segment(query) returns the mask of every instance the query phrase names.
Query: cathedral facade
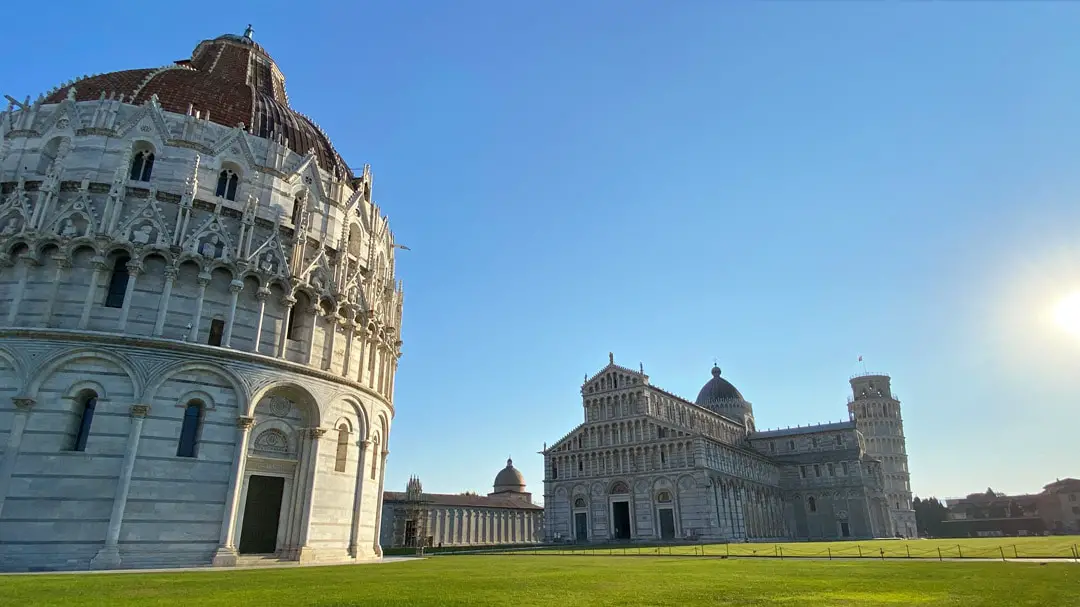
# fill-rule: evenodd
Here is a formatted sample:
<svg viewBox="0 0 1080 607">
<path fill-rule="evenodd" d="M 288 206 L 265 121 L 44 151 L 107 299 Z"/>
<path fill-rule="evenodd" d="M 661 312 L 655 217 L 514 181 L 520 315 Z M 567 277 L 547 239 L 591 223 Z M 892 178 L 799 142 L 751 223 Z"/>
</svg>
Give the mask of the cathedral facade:
<svg viewBox="0 0 1080 607">
<path fill-rule="evenodd" d="M 532 494 L 527 492 L 523 476 L 508 458 L 507 465 L 496 475 L 492 492 L 485 496 L 472 493 L 446 494 L 424 493 L 419 479 L 414 477 L 409 480 L 405 492 L 385 492 L 384 497 L 384 516 L 382 520 L 381 541 L 383 546 L 395 548 L 485 546 L 529 544 L 541 542 L 543 534 L 543 508 L 532 502 Z"/>
<path fill-rule="evenodd" d="M 849 421 L 768 431 L 756 431 L 752 404 L 715 368 L 693 403 L 652 385 L 644 372 L 616 365 L 612 356 L 607 367 L 585 381 L 581 389 L 584 421 L 551 446 L 545 446 L 545 537 L 554 542 L 605 542 L 691 540 L 725 542 L 862 538 L 916 535 L 899 401 L 892 396 L 889 376 L 872 373 L 852 378 Z"/>
<path fill-rule="evenodd" d="M 395 243 L 386 218 L 372 199 L 370 169 L 354 174 L 315 122 L 290 108 L 281 70 L 248 32 L 200 41 L 189 58 L 168 65 L 82 77 L 31 101 L 12 102 L 0 119 L 0 570 L 222 565 L 269 560 L 352 562 L 379 558 L 380 508 L 400 339 L 402 291 L 394 271 Z"/>
</svg>

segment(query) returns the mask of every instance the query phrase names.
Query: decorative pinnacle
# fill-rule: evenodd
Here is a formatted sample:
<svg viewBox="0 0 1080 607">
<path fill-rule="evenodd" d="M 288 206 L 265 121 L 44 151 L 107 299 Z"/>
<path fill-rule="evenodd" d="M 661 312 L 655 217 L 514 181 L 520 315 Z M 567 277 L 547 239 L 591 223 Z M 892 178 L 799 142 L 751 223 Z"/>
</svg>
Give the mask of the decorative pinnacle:
<svg viewBox="0 0 1080 607">
<path fill-rule="evenodd" d="M 243 37 L 249 39 L 249 40 L 253 39 L 253 29 L 251 24 L 249 23 L 246 29 L 243 34 Z"/>
</svg>

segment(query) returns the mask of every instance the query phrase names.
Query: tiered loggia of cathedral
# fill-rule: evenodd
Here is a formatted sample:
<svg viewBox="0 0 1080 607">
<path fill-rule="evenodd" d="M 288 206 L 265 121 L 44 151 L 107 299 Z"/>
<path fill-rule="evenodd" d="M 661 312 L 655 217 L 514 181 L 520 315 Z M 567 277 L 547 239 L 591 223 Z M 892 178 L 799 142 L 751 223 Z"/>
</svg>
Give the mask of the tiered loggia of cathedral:
<svg viewBox="0 0 1080 607">
<path fill-rule="evenodd" d="M 227 35 L 198 43 L 190 59 L 155 68 L 128 70 L 77 79 L 31 102 L 12 103 L 0 116 L 0 481 L 0 569 L 232 564 L 247 555 L 303 561 L 353 561 L 379 557 L 378 532 L 402 311 L 402 290 L 394 275 L 394 237 L 373 198 L 370 169 L 354 175 L 316 124 L 290 108 L 282 74 L 248 29 L 244 36 Z"/>
</svg>

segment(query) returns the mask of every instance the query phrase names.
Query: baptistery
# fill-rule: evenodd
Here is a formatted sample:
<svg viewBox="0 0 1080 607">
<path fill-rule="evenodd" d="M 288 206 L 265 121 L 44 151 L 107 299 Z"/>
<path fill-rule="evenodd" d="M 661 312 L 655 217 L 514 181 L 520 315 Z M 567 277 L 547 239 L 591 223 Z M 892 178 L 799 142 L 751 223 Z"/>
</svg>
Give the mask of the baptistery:
<svg viewBox="0 0 1080 607">
<path fill-rule="evenodd" d="M 396 245 L 386 217 L 372 199 L 372 171 L 350 169 L 315 122 L 290 107 L 284 75 L 248 29 L 243 35 L 225 35 L 198 43 L 190 58 L 159 67 L 83 76 L 33 100 L 12 100 L 0 120 L 0 570 L 41 570 L 219 565 L 286 561 L 351 562 L 381 558 L 378 536 L 395 378 L 401 343 L 402 289 L 393 269 Z"/>
</svg>

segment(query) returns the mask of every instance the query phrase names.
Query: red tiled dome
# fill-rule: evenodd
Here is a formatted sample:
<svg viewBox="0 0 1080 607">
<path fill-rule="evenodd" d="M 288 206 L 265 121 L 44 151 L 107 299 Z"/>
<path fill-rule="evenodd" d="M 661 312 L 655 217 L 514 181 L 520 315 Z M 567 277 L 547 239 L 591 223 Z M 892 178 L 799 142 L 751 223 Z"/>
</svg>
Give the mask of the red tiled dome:
<svg viewBox="0 0 1080 607">
<path fill-rule="evenodd" d="M 243 122 L 247 131 L 260 137 L 269 138 L 280 136 L 287 139 L 289 148 L 302 155 L 313 149 L 321 167 L 342 179 L 353 179 L 354 175 L 332 145 L 328 137 L 307 118 L 289 107 L 283 76 L 270 56 L 247 36 L 225 35 L 199 43 L 190 58 L 165 67 L 127 70 L 87 77 L 56 90 L 46 97 L 45 103 L 58 103 L 67 96 L 69 88 L 74 87 L 76 101 L 96 100 L 102 93 L 123 95 L 124 102 L 142 104 L 156 94 L 163 110 L 186 115 L 190 108 L 218 124 L 232 128 Z"/>
</svg>

